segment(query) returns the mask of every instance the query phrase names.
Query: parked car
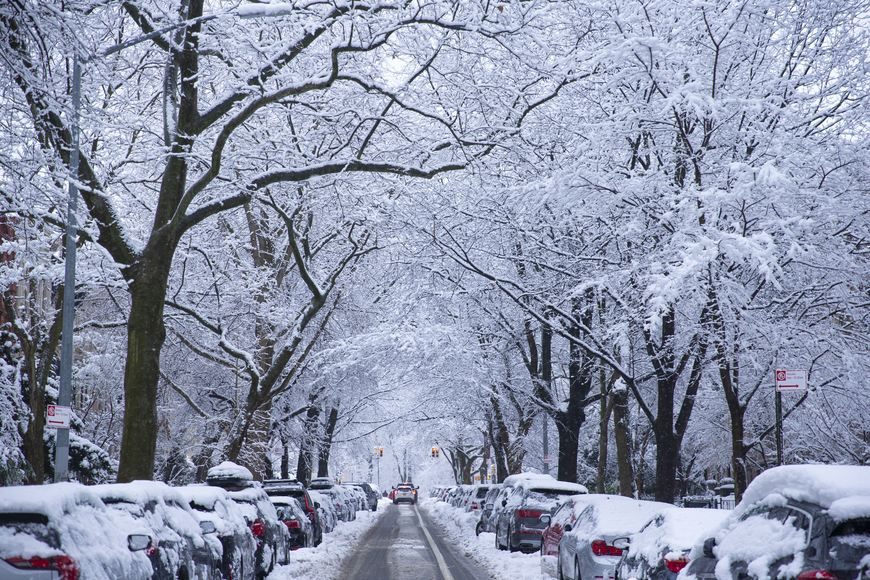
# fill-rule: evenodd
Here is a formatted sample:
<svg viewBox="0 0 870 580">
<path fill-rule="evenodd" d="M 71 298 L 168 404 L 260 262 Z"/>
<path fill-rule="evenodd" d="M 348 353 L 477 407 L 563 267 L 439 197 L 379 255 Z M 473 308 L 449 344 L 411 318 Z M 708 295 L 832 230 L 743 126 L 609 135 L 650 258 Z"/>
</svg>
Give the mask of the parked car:
<svg viewBox="0 0 870 580">
<path fill-rule="evenodd" d="M 393 504 L 398 504 L 402 502 L 417 504 L 417 498 L 416 491 L 411 485 L 401 484 L 395 488 L 395 493 L 393 499 Z"/>
<path fill-rule="evenodd" d="M 558 545 L 556 569 L 562 578 L 576 580 L 596 577 L 605 580 L 614 580 L 616 567 L 629 543 L 629 538 L 655 515 L 670 509 L 677 509 L 673 505 L 657 502 L 637 500 L 621 496 L 600 494 L 578 498 L 574 507 L 576 517 L 573 524 L 567 524 Z M 544 517 L 545 521 L 552 518 Z"/>
<path fill-rule="evenodd" d="M 471 490 L 466 499 L 463 506 L 466 512 L 478 512 L 482 509 L 484 500 L 491 487 L 485 484 L 474 485 Z"/>
<path fill-rule="evenodd" d="M 40 486 L 0 487 L 0 578 L 42 578 L 58 580 L 113 580 L 118 578 L 145 580 L 150 579 L 154 571 L 149 555 L 156 547 L 149 528 L 128 514 L 108 509 L 93 491 L 79 484 L 60 483 Z"/>
<path fill-rule="evenodd" d="M 222 546 L 221 572 L 224 578 L 231 579 L 252 580 L 256 575 L 256 541 L 238 506 L 229 497 L 226 491 L 218 487 L 202 485 L 193 485 L 177 488 L 179 492 L 188 503 L 199 520 L 201 527 L 210 521 L 215 527 L 215 533 Z"/>
<path fill-rule="evenodd" d="M 495 528 L 494 523 L 492 520 L 496 498 L 500 495 L 502 488 L 502 484 L 491 484 L 482 502 L 482 506 L 480 512 L 480 517 L 475 530 L 477 535 L 484 532 L 494 532 Z"/>
<path fill-rule="evenodd" d="M 624 550 L 623 556 L 616 569 L 616 580 L 628 580 L 633 578 L 639 580 L 675 580 L 678 574 L 689 562 L 689 551 L 694 544 L 703 539 L 729 515 L 730 510 L 693 508 L 673 508 L 656 515 L 636 533 L 630 537 L 628 550 Z M 555 513 L 550 526 L 552 528 L 556 519 Z"/>
<path fill-rule="evenodd" d="M 289 536 L 289 548 L 293 550 L 301 548 L 314 546 L 314 535 L 313 526 L 301 504 L 297 498 L 277 496 L 271 496 L 270 499 L 275 506 L 278 518 L 285 526 L 288 530 Z"/>
<path fill-rule="evenodd" d="M 791 465 L 775 467 L 764 472 L 751 482 L 734 511 L 709 538 L 695 545 L 690 552 L 691 562 L 681 573 L 680 578 L 692 576 L 700 580 L 726 576 L 737 578 L 796 578 L 800 580 L 852 580 L 870 577 L 870 466 Z"/>
<path fill-rule="evenodd" d="M 503 510 L 499 513 L 495 531 L 495 546 L 501 550 L 534 552 L 540 549 L 542 534 L 546 524 L 540 520 L 540 515 L 552 513 L 561 501 L 572 495 L 587 493 L 587 489 L 579 484 L 558 481 L 548 476 L 519 480 L 511 487 L 508 495 L 502 501 Z"/>
<path fill-rule="evenodd" d="M 289 558 L 289 550 L 288 545 L 289 535 L 285 526 L 278 520 L 276 511 L 268 496 L 258 482 L 254 482 L 250 470 L 231 462 L 227 461 L 210 469 L 206 479 L 207 484 L 225 489 L 228 493 L 228 497 L 238 505 L 256 541 L 257 546 L 255 554 L 257 573 L 261 578 L 269 575 L 277 564 L 286 562 Z"/>
<path fill-rule="evenodd" d="M 324 531 L 323 526 L 314 501 L 302 483 L 296 480 L 289 479 L 264 480 L 263 485 L 264 490 L 270 497 L 277 496 L 293 497 L 299 500 L 312 524 L 314 537 L 313 544 L 315 546 L 319 545 L 322 541 Z"/>
<path fill-rule="evenodd" d="M 338 519 L 337 509 L 333 498 L 318 491 L 311 490 L 309 493 L 310 498 L 313 502 L 318 514 L 318 518 L 322 525 L 322 533 L 329 533 L 333 531 L 337 525 Z"/>
<path fill-rule="evenodd" d="M 204 530 L 185 500 L 177 490 L 161 482 L 147 481 L 137 481 L 130 483 L 97 485 L 90 488 L 111 510 L 129 515 L 150 527 L 157 539 L 156 548 L 152 561 L 155 567 L 154 579 L 173 580 L 180 578 L 210 580 L 221 576 L 220 567 L 223 549 L 213 530 Z"/>
<path fill-rule="evenodd" d="M 347 486 L 354 487 L 361 489 L 365 494 L 367 508 L 371 511 L 376 511 L 380 497 L 380 493 L 375 490 L 372 485 L 366 482 L 352 482 L 346 484 Z"/>
</svg>

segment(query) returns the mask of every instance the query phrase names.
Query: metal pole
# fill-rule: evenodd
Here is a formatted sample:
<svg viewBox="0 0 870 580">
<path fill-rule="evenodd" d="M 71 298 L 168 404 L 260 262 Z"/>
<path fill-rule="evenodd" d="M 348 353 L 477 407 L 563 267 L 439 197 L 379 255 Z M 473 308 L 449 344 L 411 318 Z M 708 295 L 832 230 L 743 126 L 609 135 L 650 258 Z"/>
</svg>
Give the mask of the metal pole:
<svg viewBox="0 0 870 580">
<path fill-rule="evenodd" d="M 781 392 L 778 390 L 775 391 L 775 431 L 776 455 L 777 465 L 783 465 L 783 434 L 782 399 Z"/>
<path fill-rule="evenodd" d="M 545 413 L 543 413 L 543 470 L 545 474 L 550 474 L 550 459 L 549 452 L 548 429 L 548 415 Z"/>
<path fill-rule="evenodd" d="M 72 97 L 73 116 L 71 126 L 70 176 L 66 228 L 65 276 L 63 293 L 61 359 L 58 405 L 67 407 L 71 404 L 72 384 L 73 332 L 74 314 L 76 253 L 77 229 L 76 218 L 78 191 L 77 183 L 79 176 L 79 120 L 81 73 L 79 57 L 76 53 L 73 58 L 73 74 Z M 54 481 L 59 482 L 68 480 L 69 442 L 69 428 L 57 428 L 56 433 L 56 448 Z"/>
</svg>

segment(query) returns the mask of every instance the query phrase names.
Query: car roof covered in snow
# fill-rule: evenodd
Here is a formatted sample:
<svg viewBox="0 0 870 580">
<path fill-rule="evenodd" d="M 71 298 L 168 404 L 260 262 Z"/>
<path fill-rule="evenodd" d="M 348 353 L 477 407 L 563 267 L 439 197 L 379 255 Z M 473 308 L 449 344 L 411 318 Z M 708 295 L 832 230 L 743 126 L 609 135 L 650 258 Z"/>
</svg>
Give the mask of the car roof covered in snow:
<svg viewBox="0 0 870 580">
<path fill-rule="evenodd" d="M 590 494 L 572 497 L 576 500 L 574 509 L 577 516 L 591 506 L 595 511 L 595 517 L 594 532 L 609 535 L 631 533 L 638 531 L 643 525 L 656 515 L 668 510 L 679 509 L 672 505 L 660 502 L 639 500 L 618 495 L 600 494 Z M 580 530 L 580 524 L 575 529 Z"/>
<path fill-rule="evenodd" d="M 839 500 L 855 496 L 870 496 L 870 466 L 840 465 L 789 465 L 774 467 L 764 472 L 754 479 L 747 488 L 737 509 L 738 513 L 776 493 L 792 500 L 813 503 L 826 509 Z"/>
<path fill-rule="evenodd" d="M 65 512 L 80 504 L 87 504 L 99 507 L 103 505 L 98 495 L 86 486 L 76 483 L 63 482 L 37 486 L 20 486 L 0 487 L 0 513 L 33 513 L 42 514 L 51 519 L 61 518 Z"/>
<path fill-rule="evenodd" d="M 230 461 L 225 461 L 209 469 L 207 473 L 207 480 L 230 480 L 253 481 L 253 475 L 250 470 L 245 467 Z"/>
<path fill-rule="evenodd" d="M 584 486 L 579 484 L 560 481 L 550 477 L 547 479 L 537 479 L 537 478 L 518 481 L 514 486 L 529 490 L 554 491 L 576 494 L 588 494 L 588 489 Z"/>
<path fill-rule="evenodd" d="M 95 485 L 90 487 L 99 497 L 105 500 L 114 500 L 125 501 L 141 505 L 154 501 L 174 500 L 180 503 L 186 503 L 186 501 L 176 488 L 171 487 L 162 482 L 152 481 L 133 481 L 135 482 Z"/>
<path fill-rule="evenodd" d="M 212 510 L 216 502 L 221 499 L 229 499 L 227 491 L 222 488 L 214 486 L 196 484 L 176 488 L 178 492 L 182 495 L 187 502 L 191 502 Z"/>
</svg>

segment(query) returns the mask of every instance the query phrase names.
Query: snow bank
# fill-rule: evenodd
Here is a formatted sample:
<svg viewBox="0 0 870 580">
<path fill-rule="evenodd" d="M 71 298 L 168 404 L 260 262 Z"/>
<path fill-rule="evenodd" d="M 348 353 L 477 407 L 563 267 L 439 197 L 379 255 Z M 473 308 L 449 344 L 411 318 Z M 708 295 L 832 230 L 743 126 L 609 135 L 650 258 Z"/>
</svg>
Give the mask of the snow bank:
<svg viewBox="0 0 870 580">
<path fill-rule="evenodd" d="M 421 501 L 420 506 L 432 520 L 440 526 L 453 545 L 460 547 L 464 555 L 475 562 L 482 568 L 489 571 L 492 578 L 516 580 L 542 580 L 540 559 L 539 553 L 529 554 L 518 552 L 499 551 L 495 547 L 495 534 L 486 532 L 475 537 L 475 527 L 479 518 L 477 514 L 460 511 L 446 503 L 430 498 Z"/>
<path fill-rule="evenodd" d="M 760 501 L 775 492 L 793 500 L 811 502 L 826 508 L 838 500 L 853 496 L 870 496 L 870 466 L 836 465 L 791 465 L 771 468 L 761 474 L 749 485 L 737 510 L 737 514 L 744 512 L 747 507 Z"/>
<path fill-rule="evenodd" d="M 349 522 L 339 522 L 333 532 L 324 535 L 322 543 L 318 547 L 304 548 L 291 552 L 288 564 L 276 567 L 273 573 L 269 575 L 268 580 L 294 580 L 298 579 L 313 580 L 337 580 L 340 576 L 345 560 L 354 550 L 362 537 L 385 512 L 390 502 L 382 499 L 377 512 L 363 511 L 359 512 L 356 520 Z"/>
</svg>

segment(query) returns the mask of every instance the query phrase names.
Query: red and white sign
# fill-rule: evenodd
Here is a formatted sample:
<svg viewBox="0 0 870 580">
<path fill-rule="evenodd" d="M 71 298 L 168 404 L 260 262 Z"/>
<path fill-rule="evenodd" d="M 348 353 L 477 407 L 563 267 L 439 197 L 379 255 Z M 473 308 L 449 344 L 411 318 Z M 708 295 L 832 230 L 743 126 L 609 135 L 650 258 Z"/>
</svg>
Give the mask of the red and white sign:
<svg viewBox="0 0 870 580">
<path fill-rule="evenodd" d="M 67 406 L 53 405 L 48 405 L 47 408 L 46 427 L 55 429 L 60 428 L 64 428 L 69 429 L 71 416 L 71 408 Z"/>
<path fill-rule="evenodd" d="M 801 392 L 807 390 L 807 370 L 780 369 L 776 369 L 775 374 L 775 382 L 776 390 L 780 392 L 793 392 L 797 391 Z"/>
</svg>

